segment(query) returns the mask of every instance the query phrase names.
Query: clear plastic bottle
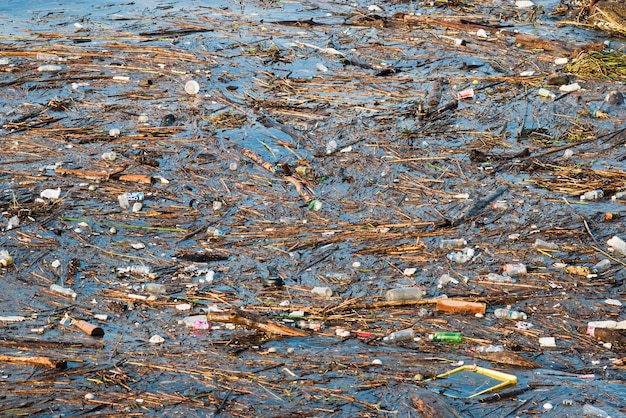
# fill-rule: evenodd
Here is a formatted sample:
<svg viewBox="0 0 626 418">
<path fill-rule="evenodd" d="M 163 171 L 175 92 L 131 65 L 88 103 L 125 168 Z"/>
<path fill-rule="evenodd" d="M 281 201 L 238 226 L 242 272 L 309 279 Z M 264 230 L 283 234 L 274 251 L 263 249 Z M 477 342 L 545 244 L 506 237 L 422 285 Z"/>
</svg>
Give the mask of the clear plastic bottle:
<svg viewBox="0 0 626 418">
<path fill-rule="evenodd" d="M 526 320 L 527 318 L 527 314 L 523 312 L 508 309 L 504 309 L 500 308 L 495 310 L 493 314 L 497 317 L 496 318 L 516 320 Z"/>
<path fill-rule="evenodd" d="M 502 275 L 495 273 L 489 273 L 487 276 L 487 280 L 490 281 L 497 283 L 515 283 L 517 280 L 508 275 Z"/>
<path fill-rule="evenodd" d="M 503 268 L 503 273 L 511 277 L 522 275 L 527 273 L 527 269 L 526 265 L 520 263 L 517 263 L 513 264 L 505 264 Z"/>
<path fill-rule="evenodd" d="M 388 342 L 394 343 L 402 341 L 412 341 L 415 337 L 413 328 L 409 328 L 393 332 L 385 337 L 384 336 L 383 341 Z"/>
<path fill-rule="evenodd" d="M 116 153 L 112 151 L 113 152 L 104 152 L 101 156 L 102 159 L 106 161 L 115 161 L 116 157 L 117 159 L 117 155 Z"/>
<path fill-rule="evenodd" d="M 196 328 L 196 324 L 198 323 L 207 322 L 207 318 L 206 315 L 191 315 L 193 316 L 188 316 L 178 321 L 179 324 L 184 325 L 191 328 Z"/>
<path fill-rule="evenodd" d="M 595 190 L 587 192 L 580 196 L 580 200 L 583 201 L 587 201 L 596 200 L 600 199 L 604 197 L 604 193 L 602 190 L 598 189 L 599 190 Z"/>
<path fill-rule="evenodd" d="M 165 293 L 166 289 L 164 285 L 159 283 L 147 283 L 143 285 L 143 290 L 147 293 L 154 296 L 159 296 Z"/>
<path fill-rule="evenodd" d="M 409 287 L 405 288 L 399 288 L 390 290 L 386 292 L 386 301 L 405 301 L 418 300 L 422 298 L 425 293 L 422 289 L 414 287 Z"/>
<path fill-rule="evenodd" d="M 610 268 L 611 264 L 610 260 L 606 259 L 604 259 L 599 262 L 593 266 L 592 271 L 594 273 L 601 273 L 606 271 Z"/>
<path fill-rule="evenodd" d="M 503 352 L 505 348 L 501 345 L 490 345 L 488 346 L 477 346 L 475 349 L 476 352 L 485 353 L 496 353 Z"/>
<path fill-rule="evenodd" d="M 311 291 L 312 294 L 318 296 L 327 297 L 331 297 L 333 293 L 332 289 L 331 289 L 327 287 L 313 287 Z"/>
<path fill-rule="evenodd" d="M 62 67 L 58 65 L 46 64 L 38 67 L 37 70 L 39 72 L 54 72 L 59 71 L 63 68 Z"/>
<path fill-rule="evenodd" d="M 53 285 L 50 285 L 50 291 L 63 295 L 71 297 L 71 298 L 76 299 L 77 295 L 77 294 L 74 290 L 70 288 L 66 288 L 55 284 L 51 284 Z"/>
<path fill-rule="evenodd" d="M 617 193 L 610 198 L 613 200 L 626 199 L 626 191 L 617 192 Z"/>
<path fill-rule="evenodd" d="M 449 249 L 462 248 L 466 246 L 468 242 L 464 239 L 447 239 L 443 238 L 440 242 L 440 248 L 443 249 Z"/>
</svg>

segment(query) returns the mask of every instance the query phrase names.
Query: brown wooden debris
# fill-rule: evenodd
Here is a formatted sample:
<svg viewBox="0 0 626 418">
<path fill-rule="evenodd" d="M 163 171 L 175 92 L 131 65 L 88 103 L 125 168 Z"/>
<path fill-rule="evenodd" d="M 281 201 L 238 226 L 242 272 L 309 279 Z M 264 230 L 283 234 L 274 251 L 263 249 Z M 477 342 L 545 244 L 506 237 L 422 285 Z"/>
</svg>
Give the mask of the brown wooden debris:
<svg viewBox="0 0 626 418">
<path fill-rule="evenodd" d="M 72 169 L 60 167 L 55 169 L 55 173 L 63 175 L 71 175 L 91 180 L 95 180 L 108 181 L 111 177 L 124 171 L 128 167 L 124 166 L 118 166 L 120 167 L 115 167 L 111 170 L 107 171 L 93 171 L 78 169 Z"/>
<path fill-rule="evenodd" d="M 261 331 L 267 334 L 273 335 L 290 336 L 294 337 L 303 336 L 309 336 L 306 332 L 301 330 L 289 327 L 267 319 L 255 314 L 249 312 L 245 312 L 235 308 L 233 308 L 229 311 L 225 312 L 209 312 L 206 316 L 208 322 L 215 322 L 230 323 L 243 326 Z"/>
<path fill-rule="evenodd" d="M 447 402 L 443 396 L 426 389 L 422 389 L 410 398 L 414 408 L 419 413 L 424 417 L 437 418 L 461 418 L 462 416 Z"/>
<path fill-rule="evenodd" d="M 474 357 L 489 361 L 493 363 L 531 369 L 540 368 L 541 366 L 534 362 L 518 354 L 510 352 L 495 352 L 491 353 L 477 353 L 473 354 Z"/>
<path fill-rule="evenodd" d="M 284 177 L 285 181 L 291 182 L 294 186 L 297 192 L 302 198 L 306 203 L 308 203 L 312 201 L 312 197 L 303 189 L 302 182 L 299 180 L 291 176 L 286 176 Z"/>
<path fill-rule="evenodd" d="M 151 184 L 152 182 L 152 178 L 150 175 L 136 174 L 125 174 L 120 176 L 117 178 L 121 181 L 131 182 L 138 183 Z"/>
<path fill-rule="evenodd" d="M 74 325 L 86 334 L 93 337 L 104 337 L 104 330 L 100 327 L 89 323 L 89 322 L 82 320 L 71 321 L 73 325 Z"/>
<path fill-rule="evenodd" d="M 255 152 L 249 149 L 245 148 L 243 148 L 241 152 L 245 157 L 260 165 L 267 170 L 273 173 L 275 172 L 275 168 L 271 163 L 264 161 L 262 157 Z"/>
<path fill-rule="evenodd" d="M 0 354 L 0 361 L 3 361 L 15 363 L 25 363 L 37 365 L 44 366 L 51 368 L 62 369 L 67 369 L 67 362 L 64 360 L 53 359 L 53 358 L 42 356 L 16 356 L 4 355 Z"/>
</svg>

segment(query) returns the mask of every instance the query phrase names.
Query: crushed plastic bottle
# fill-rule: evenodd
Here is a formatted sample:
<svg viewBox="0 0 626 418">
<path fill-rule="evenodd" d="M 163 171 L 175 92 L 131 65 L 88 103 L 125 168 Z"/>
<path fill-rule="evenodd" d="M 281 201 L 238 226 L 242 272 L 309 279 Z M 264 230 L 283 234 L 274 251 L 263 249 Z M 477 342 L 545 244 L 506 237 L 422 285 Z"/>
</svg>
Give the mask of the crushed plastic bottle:
<svg viewBox="0 0 626 418">
<path fill-rule="evenodd" d="M 396 343 L 402 341 L 411 341 L 415 339 L 414 331 L 411 327 L 407 329 L 401 330 L 393 332 L 383 338 L 383 341 L 392 343 Z"/>
<path fill-rule="evenodd" d="M 473 258 L 475 254 L 475 249 L 467 247 L 462 250 L 463 251 L 450 253 L 446 256 L 450 261 L 461 264 L 467 263 L 469 261 Z"/>
<path fill-rule="evenodd" d="M 580 200 L 583 201 L 589 201 L 596 200 L 600 199 L 604 197 L 604 193 L 603 190 L 597 189 L 599 190 L 595 190 L 587 192 L 580 196 Z"/>
<path fill-rule="evenodd" d="M 594 417 L 607 418 L 611 418 L 609 414 L 605 411 L 601 409 L 589 404 L 585 404 L 582 409 L 582 416 L 585 417 Z"/>
<path fill-rule="evenodd" d="M 526 320 L 527 318 L 527 314 L 523 312 L 514 310 L 506 309 L 499 308 L 494 311 L 494 315 L 498 318 L 502 319 L 519 320 Z"/>
<path fill-rule="evenodd" d="M 441 289 L 448 284 L 451 283 L 455 284 L 455 285 L 459 283 L 459 281 L 448 274 L 443 274 L 438 280 L 437 285 L 437 289 Z"/>
<path fill-rule="evenodd" d="M 386 292 L 386 301 L 403 301 L 418 300 L 422 298 L 425 293 L 422 289 L 414 287 L 408 287 L 402 288 L 392 289 Z"/>
<path fill-rule="evenodd" d="M 592 267 L 592 272 L 597 274 L 602 273 L 606 271 L 610 268 L 611 264 L 610 260 L 606 259 L 603 259 Z"/>
<path fill-rule="evenodd" d="M 485 353 L 491 353 L 504 352 L 504 347 L 501 345 L 490 345 L 488 346 L 477 346 L 475 349 L 476 352 Z"/>
<path fill-rule="evenodd" d="M 495 273 L 489 273 L 487 276 L 487 280 L 490 281 L 498 283 L 515 283 L 518 281 L 512 277 L 508 275 L 502 275 Z"/>
<path fill-rule="evenodd" d="M 143 285 L 143 290 L 147 293 L 153 296 L 157 297 L 165 293 L 166 290 L 165 285 L 157 283 L 147 283 Z"/>
</svg>

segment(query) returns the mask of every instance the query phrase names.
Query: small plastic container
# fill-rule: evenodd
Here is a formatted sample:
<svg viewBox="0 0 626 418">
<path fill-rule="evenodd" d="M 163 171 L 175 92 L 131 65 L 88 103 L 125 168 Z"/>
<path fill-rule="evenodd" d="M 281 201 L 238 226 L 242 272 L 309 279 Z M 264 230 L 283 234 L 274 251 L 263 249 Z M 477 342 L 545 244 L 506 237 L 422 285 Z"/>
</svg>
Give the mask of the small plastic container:
<svg viewBox="0 0 626 418">
<path fill-rule="evenodd" d="M 508 275 L 502 275 L 495 273 L 489 273 L 487 276 L 487 280 L 496 283 L 516 283 L 517 280 Z"/>
<path fill-rule="evenodd" d="M 507 309 L 503 309 L 501 308 L 494 311 L 494 315 L 498 318 L 502 319 L 519 320 L 526 320 L 527 318 L 527 314 L 523 312 Z"/>
<path fill-rule="evenodd" d="M 106 161 L 116 161 L 114 160 L 118 157 L 117 156 L 115 152 L 106 152 L 101 155 L 101 158 Z"/>
<path fill-rule="evenodd" d="M 415 337 L 414 331 L 411 327 L 403 330 L 395 331 L 383 338 L 383 341 L 392 343 L 396 343 L 402 341 L 413 341 Z"/>
<path fill-rule="evenodd" d="M 580 200 L 583 201 L 591 201 L 600 199 L 604 197 L 604 193 L 602 190 L 598 189 L 599 190 L 595 190 L 587 192 L 580 196 Z"/>
<path fill-rule="evenodd" d="M 414 287 L 409 287 L 405 288 L 400 288 L 394 289 L 387 291 L 386 296 L 386 301 L 407 301 L 418 300 L 422 298 L 425 293 L 422 289 Z"/>
</svg>

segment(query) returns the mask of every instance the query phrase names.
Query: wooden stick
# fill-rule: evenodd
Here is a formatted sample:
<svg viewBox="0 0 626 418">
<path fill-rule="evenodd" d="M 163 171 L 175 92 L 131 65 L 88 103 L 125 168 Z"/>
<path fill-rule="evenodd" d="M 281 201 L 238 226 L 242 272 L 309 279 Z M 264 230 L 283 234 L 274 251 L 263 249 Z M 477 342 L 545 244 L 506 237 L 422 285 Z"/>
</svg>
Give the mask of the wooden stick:
<svg viewBox="0 0 626 418">
<path fill-rule="evenodd" d="M 287 336 L 308 336 L 308 334 L 304 331 L 286 326 L 273 321 L 268 320 L 258 315 L 253 314 L 249 312 L 245 312 L 235 308 L 233 308 L 229 311 L 225 312 L 209 312 L 206 316 L 208 321 L 230 323 L 256 329 L 265 333 L 269 334 Z"/>
<path fill-rule="evenodd" d="M 100 327 L 91 324 L 83 320 L 76 320 L 72 323 L 86 334 L 93 337 L 104 337 L 104 330 Z"/>
<path fill-rule="evenodd" d="M 48 357 L 40 356 L 16 356 L 4 355 L 0 354 L 0 361 L 3 361 L 15 363 L 26 363 L 39 365 L 48 367 L 52 368 L 63 369 L 67 369 L 67 363 L 65 360 L 61 360 L 53 359 Z"/>
</svg>

